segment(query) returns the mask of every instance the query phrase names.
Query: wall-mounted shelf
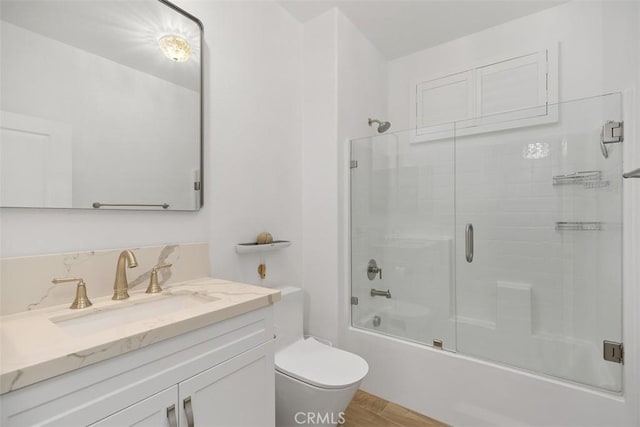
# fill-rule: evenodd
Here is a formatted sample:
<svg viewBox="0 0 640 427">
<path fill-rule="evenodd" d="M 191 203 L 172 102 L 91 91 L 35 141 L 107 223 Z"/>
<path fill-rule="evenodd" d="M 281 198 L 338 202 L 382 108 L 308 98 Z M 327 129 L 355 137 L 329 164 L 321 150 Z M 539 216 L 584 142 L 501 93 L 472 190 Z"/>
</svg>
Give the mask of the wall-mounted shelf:
<svg viewBox="0 0 640 427">
<path fill-rule="evenodd" d="M 570 174 L 553 176 L 553 186 L 562 185 L 569 185 L 576 184 L 583 185 L 585 188 L 590 189 L 607 187 L 609 185 L 609 181 L 603 180 L 602 173 L 601 171 L 581 171 Z"/>
<path fill-rule="evenodd" d="M 242 243 L 236 244 L 236 251 L 238 254 L 257 253 L 267 252 L 282 249 L 290 246 L 292 241 L 277 240 L 270 243 L 263 244 L 259 244 L 254 242 L 250 243 Z"/>
<path fill-rule="evenodd" d="M 603 228 L 600 222 L 555 222 L 555 229 L 558 231 L 565 231 L 563 230 L 572 231 L 599 231 Z"/>
</svg>

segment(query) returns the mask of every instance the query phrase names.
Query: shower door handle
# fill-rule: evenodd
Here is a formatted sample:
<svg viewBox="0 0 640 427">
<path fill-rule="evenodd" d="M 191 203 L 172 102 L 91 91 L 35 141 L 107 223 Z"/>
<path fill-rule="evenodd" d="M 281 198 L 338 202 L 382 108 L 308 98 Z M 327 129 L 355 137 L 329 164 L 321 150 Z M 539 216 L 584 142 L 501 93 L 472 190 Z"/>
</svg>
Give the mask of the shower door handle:
<svg viewBox="0 0 640 427">
<path fill-rule="evenodd" d="M 473 261 L 474 251 L 474 236 L 473 225 L 470 223 L 466 225 L 465 234 L 465 249 L 466 260 L 469 264 Z"/>
</svg>

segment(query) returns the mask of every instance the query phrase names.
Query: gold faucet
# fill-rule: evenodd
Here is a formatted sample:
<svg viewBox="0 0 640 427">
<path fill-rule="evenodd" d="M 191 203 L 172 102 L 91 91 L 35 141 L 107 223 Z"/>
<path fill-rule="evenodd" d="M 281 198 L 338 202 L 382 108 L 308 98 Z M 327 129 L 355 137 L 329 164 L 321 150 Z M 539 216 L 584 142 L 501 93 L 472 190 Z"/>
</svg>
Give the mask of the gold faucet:
<svg viewBox="0 0 640 427">
<path fill-rule="evenodd" d="M 159 284 L 157 276 L 158 270 L 171 267 L 173 265 L 170 263 L 168 264 L 159 264 L 154 267 L 151 274 L 150 281 L 149 285 L 146 291 L 146 293 L 150 294 L 163 292 Z"/>
<path fill-rule="evenodd" d="M 75 298 L 73 302 L 70 307 L 72 309 L 81 309 L 86 308 L 92 305 L 92 304 L 87 295 L 85 282 L 82 278 L 76 277 L 67 277 L 63 278 L 54 278 L 52 281 L 53 284 L 60 284 L 72 282 L 77 282 L 77 286 Z"/>
<path fill-rule="evenodd" d="M 137 267 L 137 260 L 134 254 L 131 250 L 123 250 L 120 254 L 118 259 L 114 287 L 114 293 L 112 299 L 115 300 L 120 300 L 129 298 L 128 289 L 128 283 L 125 269 L 128 265 L 129 268 Z"/>
</svg>

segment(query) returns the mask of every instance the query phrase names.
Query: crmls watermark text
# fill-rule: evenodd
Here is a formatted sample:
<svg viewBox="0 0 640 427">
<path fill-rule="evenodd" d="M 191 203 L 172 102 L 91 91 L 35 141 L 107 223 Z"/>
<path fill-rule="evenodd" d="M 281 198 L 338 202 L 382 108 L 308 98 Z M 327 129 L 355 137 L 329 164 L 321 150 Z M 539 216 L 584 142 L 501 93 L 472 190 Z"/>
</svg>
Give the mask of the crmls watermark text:
<svg viewBox="0 0 640 427">
<path fill-rule="evenodd" d="M 302 425 L 335 424 L 341 424 L 345 422 L 344 412 L 335 413 L 329 412 L 325 413 L 309 412 L 297 412 L 294 417 L 296 424 Z"/>
</svg>

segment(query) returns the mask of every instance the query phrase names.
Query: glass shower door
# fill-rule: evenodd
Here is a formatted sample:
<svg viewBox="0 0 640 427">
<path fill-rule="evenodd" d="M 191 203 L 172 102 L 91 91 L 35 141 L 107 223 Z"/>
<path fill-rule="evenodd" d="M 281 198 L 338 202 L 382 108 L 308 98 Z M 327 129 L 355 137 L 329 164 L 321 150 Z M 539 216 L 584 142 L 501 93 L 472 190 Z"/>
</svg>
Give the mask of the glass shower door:
<svg viewBox="0 0 640 427">
<path fill-rule="evenodd" d="M 467 125 L 466 135 L 455 137 L 456 223 L 457 349 L 461 353 L 613 391 L 622 389 L 622 365 L 603 360 L 603 341 L 621 342 L 622 272 L 622 239 L 621 144 L 607 144 L 608 158 L 603 155 L 600 144 L 602 127 L 608 121 L 622 121 L 621 94 L 613 94 L 549 106 L 557 111 L 558 119 L 555 123 L 496 132 L 472 134 L 467 123 L 457 123 L 456 131 Z"/>
<path fill-rule="evenodd" d="M 438 131 L 437 139 L 428 144 L 418 143 L 415 131 L 396 132 L 351 141 L 351 246 L 352 326 L 424 344 L 455 350 L 455 295 L 453 258 L 454 254 L 454 160 L 453 125 Z"/>
</svg>

